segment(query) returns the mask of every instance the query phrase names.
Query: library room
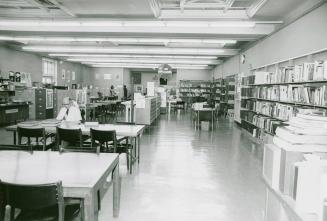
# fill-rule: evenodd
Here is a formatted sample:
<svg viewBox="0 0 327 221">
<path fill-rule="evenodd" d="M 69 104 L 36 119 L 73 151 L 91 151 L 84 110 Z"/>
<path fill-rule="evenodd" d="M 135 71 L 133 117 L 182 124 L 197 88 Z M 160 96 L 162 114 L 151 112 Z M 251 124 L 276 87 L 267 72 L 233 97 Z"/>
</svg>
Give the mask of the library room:
<svg viewBox="0 0 327 221">
<path fill-rule="evenodd" d="M 0 0 L 0 221 L 179 221 L 327 221 L 327 0 L 119 0 Z"/>
</svg>

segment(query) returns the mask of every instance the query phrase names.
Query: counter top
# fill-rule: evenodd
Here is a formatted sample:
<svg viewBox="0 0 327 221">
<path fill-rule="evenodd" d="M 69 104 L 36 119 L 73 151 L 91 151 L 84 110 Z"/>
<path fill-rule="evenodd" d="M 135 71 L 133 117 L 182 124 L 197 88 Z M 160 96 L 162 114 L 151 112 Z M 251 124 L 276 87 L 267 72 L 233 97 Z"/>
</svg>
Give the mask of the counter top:
<svg viewBox="0 0 327 221">
<path fill-rule="evenodd" d="M 18 103 L 10 103 L 0 104 L 0 108 L 10 107 L 14 107 L 21 106 L 30 105 L 26 102 L 20 102 Z"/>
</svg>

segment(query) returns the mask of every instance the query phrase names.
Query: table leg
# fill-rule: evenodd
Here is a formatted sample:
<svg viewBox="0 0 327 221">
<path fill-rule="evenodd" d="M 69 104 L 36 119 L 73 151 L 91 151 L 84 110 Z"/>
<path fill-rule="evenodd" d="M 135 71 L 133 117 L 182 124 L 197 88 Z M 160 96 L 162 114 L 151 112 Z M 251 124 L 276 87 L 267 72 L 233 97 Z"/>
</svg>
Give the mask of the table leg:
<svg viewBox="0 0 327 221">
<path fill-rule="evenodd" d="M 134 162 L 133 149 L 136 148 L 132 145 L 133 143 L 132 139 L 134 138 L 130 137 L 129 137 L 128 141 L 132 146 L 133 148 L 130 153 L 129 167 L 129 171 L 131 175 L 132 174 L 133 160 Z"/>
<path fill-rule="evenodd" d="M 170 114 L 171 108 L 171 102 L 168 102 L 168 114 Z"/>
<path fill-rule="evenodd" d="M 121 186 L 119 172 L 119 163 L 118 163 L 113 172 L 113 215 L 114 217 L 118 217 L 119 216 L 120 204 L 120 196 Z"/>
<path fill-rule="evenodd" d="M 92 192 L 89 192 L 84 199 L 84 221 L 97 221 L 98 219 L 97 213 L 96 215 L 95 213 L 94 196 Z"/>
<path fill-rule="evenodd" d="M 197 127 L 200 128 L 200 120 L 199 115 L 200 111 L 198 111 L 197 114 Z"/>
<path fill-rule="evenodd" d="M 134 153 L 134 157 L 136 158 L 134 158 L 136 162 L 138 156 L 137 153 L 137 137 L 134 137 L 134 146 L 135 144 Z"/>
<path fill-rule="evenodd" d="M 138 135 L 137 138 L 138 152 L 138 163 L 139 165 L 140 157 L 140 135 Z"/>
<path fill-rule="evenodd" d="M 15 146 L 17 143 L 17 132 L 15 131 L 13 131 L 13 142 Z"/>
</svg>

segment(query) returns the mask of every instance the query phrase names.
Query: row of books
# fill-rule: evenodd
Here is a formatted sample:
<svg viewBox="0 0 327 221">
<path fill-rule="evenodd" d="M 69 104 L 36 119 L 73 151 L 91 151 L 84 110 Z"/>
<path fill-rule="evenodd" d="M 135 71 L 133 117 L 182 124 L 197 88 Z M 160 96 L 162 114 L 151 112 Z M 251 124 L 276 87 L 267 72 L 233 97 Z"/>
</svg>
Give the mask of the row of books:
<svg viewBox="0 0 327 221">
<path fill-rule="evenodd" d="M 242 99 L 241 102 L 241 108 L 247 109 L 250 110 L 255 110 L 255 105 L 256 101 L 252 99 Z"/>
<path fill-rule="evenodd" d="M 261 87 L 255 88 L 255 97 L 258 98 L 272 100 L 277 101 L 290 102 L 307 104 L 321 106 L 327 106 L 327 94 L 326 85 L 321 86 L 317 87 L 298 85 L 281 85 L 279 86 L 265 87 Z"/>
<path fill-rule="evenodd" d="M 279 68 L 274 72 L 255 72 L 255 84 L 263 84 L 280 83 L 303 82 L 308 81 L 323 80 L 327 80 L 327 59 L 326 61 L 322 61 L 308 62 L 298 65 L 286 67 Z"/>
<path fill-rule="evenodd" d="M 250 85 L 255 83 L 255 75 L 250 75 L 252 76 L 243 77 L 242 80 L 242 85 Z"/>
<path fill-rule="evenodd" d="M 244 97 L 255 97 L 255 89 L 253 88 L 241 88 L 241 96 Z"/>
<path fill-rule="evenodd" d="M 285 121 L 289 120 L 290 118 L 296 115 L 296 108 L 292 105 L 283 104 L 277 103 L 267 102 L 257 101 L 255 105 L 255 110 L 258 114 L 259 113 L 270 116 L 277 119 Z"/>
<path fill-rule="evenodd" d="M 254 125 L 258 128 L 263 130 L 271 134 L 275 134 L 276 130 L 278 126 L 283 125 L 283 122 L 274 118 L 273 118 L 266 116 L 261 115 L 250 111 L 242 111 L 241 114 L 241 119 L 253 124 Z M 254 135 L 253 132 L 252 130 L 252 135 Z M 253 136 L 256 137 L 258 136 Z"/>
<path fill-rule="evenodd" d="M 180 92 L 184 93 L 182 92 L 187 92 L 185 93 L 189 92 L 198 93 L 199 92 L 203 93 L 208 92 L 208 93 L 212 91 L 209 89 L 202 89 L 204 88 L 200 89 L 186 89 L 182 88 L 181 87 Z"/>
</svg>

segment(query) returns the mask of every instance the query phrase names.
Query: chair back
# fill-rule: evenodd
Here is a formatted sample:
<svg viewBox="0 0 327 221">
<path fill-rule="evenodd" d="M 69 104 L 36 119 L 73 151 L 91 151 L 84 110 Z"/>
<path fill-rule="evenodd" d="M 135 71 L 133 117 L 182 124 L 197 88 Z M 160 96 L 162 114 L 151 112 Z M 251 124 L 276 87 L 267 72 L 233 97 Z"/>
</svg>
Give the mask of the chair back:
<svg viewBox="0 0 327 221">
<path fill-rule="evenodd" d="M 10 205 L 12 211 L 16 208 L 23 210 L 34 210 L 41 209 L 52 206 L 58 206 L 58 219 L 63 221 L 64 213 L 64 206 L 63 191 L 61 182 L 46 184 L 33 185 L 17 184 L 2 182 L 0 182 L 1 193 L 0 202 L 1 207 L 1 211 L 5 211 L 4 210 L 3 206 Z"/>
<path fill-rule="evenodd" d="M 91 146 L 93 147 L 97 145 L 97 141 L 100 145 L 100 147 L 104 147 L 105 146 L 108 150 L 109 143 L 111 143 L 114 149 L 114 152 L 116 152 L 117 140 L 116 135 L 116 131 L 114 130 L 99 130 L 91 128 L 90 130 L 91 142 Z"/>
<path fill-rule="evenodd" d="M 27 145 L 30 146 L 31 144 L 31 138 L 35 138 L 38 144 L 39 138 L 43 138 L 43 144 L 45 147 L 45 140 L 46 136 L 45 133 L 45 129 L 43 128 L 33 128 L 21 127 L 17 127 L 18 139 L 18 144 L 21 145 L 22 145 L 22 139 L 23 137 L 27 138 Z"/>
<path fill-rule="evenodd" d="M 81 129 L 72 129 L 56 127 L 56 135 L 57 149 L 63 140 L 64 141 L 68 143 L 70 144 L 68 145 L 72 147 L 74 146 L 78 147 L 82 147 L 82 141 L 83 143 L 82 137 L 82 133 Z"/>
</svg>

